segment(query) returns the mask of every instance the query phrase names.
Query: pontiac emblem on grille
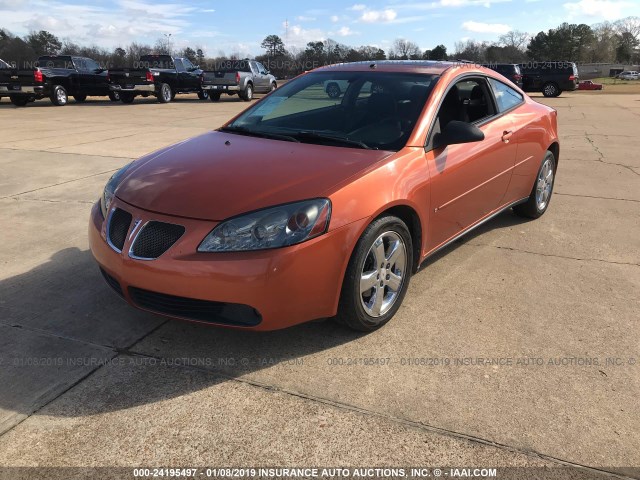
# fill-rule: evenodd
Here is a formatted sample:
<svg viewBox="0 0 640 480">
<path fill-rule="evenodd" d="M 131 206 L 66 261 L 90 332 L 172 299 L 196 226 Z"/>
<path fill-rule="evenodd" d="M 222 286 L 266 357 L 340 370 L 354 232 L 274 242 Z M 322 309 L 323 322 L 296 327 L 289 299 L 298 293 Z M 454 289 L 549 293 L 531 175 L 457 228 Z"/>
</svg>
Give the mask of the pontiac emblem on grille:
<svg viewBox="0 0 640 480">
<path fill-rule="evenodd" d="M 133 227 L 131 228 L 131 232 L 129 238 L 130 239 L 133 237 L 137 230 L 137 229 L 141 222 L 141 219 L 135 219 L 133 223 Z"/>
<path fill-rule="evenodd" d="M 125 72 L 125 77 L 129 77 L 129 73 L 127 72 Z"/>
<path fill-rule="evenodd" d="M 18 75 L 15 75 L 11 76 L 12 81 L 13 80 L 15 80 L 19 79 L 19 76 Z"/>
</svg>

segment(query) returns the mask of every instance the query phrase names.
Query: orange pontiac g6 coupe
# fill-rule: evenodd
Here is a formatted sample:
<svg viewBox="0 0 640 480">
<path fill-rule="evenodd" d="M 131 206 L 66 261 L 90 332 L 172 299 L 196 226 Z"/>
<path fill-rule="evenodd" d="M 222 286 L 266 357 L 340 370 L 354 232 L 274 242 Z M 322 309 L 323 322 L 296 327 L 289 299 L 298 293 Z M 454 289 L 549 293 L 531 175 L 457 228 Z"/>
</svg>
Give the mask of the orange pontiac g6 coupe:
<svg viewBox="0 0 640 480">
<path fill-rule="evenodd" d="M 515 85 L 492 70 L 465 64 L 434 62 L 368 62 L 325 67 L 304 74 L 278 88 L 219 129 L 160 150 L 136 160 L 113 175 L 92 211 L 89 232 L 91 249 L 108 284 L 133 306 L 166 316 L 215 325 L 257 330 L 279 329 L 315 319 L 332 317 L 355 330 L 371 331 L 387 323 L 399 310 L 412 276 L 428 256 L 509 207 L 524 217 L 537 218 L 549 207 L 559 155 L 556 111 L 533 101 Z"/>
</svg>

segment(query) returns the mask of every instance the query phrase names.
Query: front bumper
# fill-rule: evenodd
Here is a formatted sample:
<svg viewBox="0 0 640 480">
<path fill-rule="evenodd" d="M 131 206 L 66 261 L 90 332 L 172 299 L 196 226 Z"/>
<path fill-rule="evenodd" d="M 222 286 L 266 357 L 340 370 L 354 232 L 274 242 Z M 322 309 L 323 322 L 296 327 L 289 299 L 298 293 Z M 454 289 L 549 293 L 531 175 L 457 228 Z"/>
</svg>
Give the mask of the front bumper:
<svg viewBox="0 0 640 480">
<path fill-rule="evenodd" d="M 129 88 L 124 88 L 118 84 L 110 84 L 109 87 L 111 91 L 118 92 L 149 92 L 154 93 L 156 89 L 155 84 L 145 85 L 134 85 Z"/>
<path fill-rule="evenodd" d="M 98 202 L 92 209 L 89 231 L 90 248 L 101 269 L 117 283 L 107 280 L 133 306 L 166 316 L 210 324 L 254 330 L 275 330 L 312 320 L 335 315 L 344 273 L 350 254 L 365 220 L 352 223 L 304 243 L 284 248 L 251 252 L 223 253 L 198 253 L 197 248 L 201 241 L 215 226 L 216 222 L 164 216 L 136 208 L 115 197 L 111 207 L 124 209 L 133 215 L 133 226 L 138 219 L 143 224 L 151 219 L 185 226 L 185 234 L 161 256 L 149 262 L 129 257 L 133 233 L 130 228 L 121 254 L 106 243 L 106 225 Z M 260 320 L 257 325 L 243 326 L 227 321 L 203 320 L 190 314 L 191 304 L 186 304 L 184 314 L 178 310 L 160 310 L 140 301 L 139 289 L 155 295 L 177 297 L 183 300 L 214 302 L 231 306 L 226 315 L 243 312 L 239 307 L 253 308 Z M 181 303 L 171 302 L 172 309 Z"/>
</svg>

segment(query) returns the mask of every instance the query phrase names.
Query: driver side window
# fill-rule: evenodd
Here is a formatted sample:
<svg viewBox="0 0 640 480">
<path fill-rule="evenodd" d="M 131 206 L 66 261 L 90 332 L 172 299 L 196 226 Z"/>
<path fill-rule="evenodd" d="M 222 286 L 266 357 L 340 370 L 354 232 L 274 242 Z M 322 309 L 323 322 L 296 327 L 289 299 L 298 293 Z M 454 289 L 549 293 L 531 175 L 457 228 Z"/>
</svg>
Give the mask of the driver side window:
<svg viewBox="0 0 640 480">
<path fill-rule="evenodd" d="M 488 85 L 485 79 L 480 77 L 465 79 L 457 82 L 446 94 L 442 102 L 430 134 L 427 146 L 427 150 L 433 149 L 433 140 L 436 134 L 441 133 L 448 123 L 455 120 L 468 123 L 477 124 L 484 122 L 496 114 L 495 109 Z"/>
</svg>

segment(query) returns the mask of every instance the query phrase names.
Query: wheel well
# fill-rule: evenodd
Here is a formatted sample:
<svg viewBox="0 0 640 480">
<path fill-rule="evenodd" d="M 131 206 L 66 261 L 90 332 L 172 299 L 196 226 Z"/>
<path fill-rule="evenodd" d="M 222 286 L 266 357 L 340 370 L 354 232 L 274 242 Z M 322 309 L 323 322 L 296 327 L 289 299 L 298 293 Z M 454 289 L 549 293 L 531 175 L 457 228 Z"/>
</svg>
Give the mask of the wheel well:
<svg viewBox="0 0 640 480">
<path fill-rule="evenodd" d="M 558 166 L 559 158 L 559 144 L 558 142 L 554 142 L 549 146 L 547 150 L 551 152 L 554 156 L 556 161 L 556 171 Z"/>
<path fill-rule="evenodd" d="M 418 215 L 414 209 L 405 205 L 397 205 L 381 213 L 379 216 L 393 215 L 401 219 L 407 226 L 411 234 L 413 245 L 413 264 L 412 268 L 413 274 L 417 271 L 420 261 L 422 241 L 422 226 Z"/>
</svg>

